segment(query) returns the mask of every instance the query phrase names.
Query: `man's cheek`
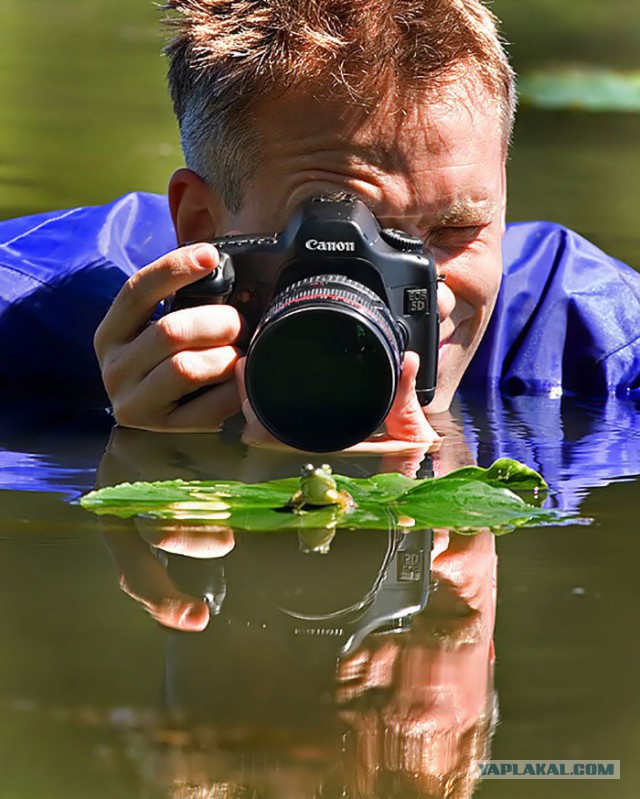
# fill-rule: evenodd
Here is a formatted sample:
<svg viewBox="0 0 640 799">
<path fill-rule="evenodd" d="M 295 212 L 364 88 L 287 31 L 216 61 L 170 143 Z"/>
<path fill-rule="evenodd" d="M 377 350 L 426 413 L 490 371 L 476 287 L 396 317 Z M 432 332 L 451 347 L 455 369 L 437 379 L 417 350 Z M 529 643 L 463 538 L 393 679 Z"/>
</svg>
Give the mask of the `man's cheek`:
<svg viewBox="0 0 640 799">
<path fill-rule="evenodd" d="M 446 277 L 446 283 L 459 297 L 478 309 L 488 307 L 493 307 L 500 285 L 502 274 L 502 264 L 501 251 L 487 246 L 478 246 L 461 253 L 457 258 L 449 260 L 449 266 L 442 270 Z"/>
</svg>

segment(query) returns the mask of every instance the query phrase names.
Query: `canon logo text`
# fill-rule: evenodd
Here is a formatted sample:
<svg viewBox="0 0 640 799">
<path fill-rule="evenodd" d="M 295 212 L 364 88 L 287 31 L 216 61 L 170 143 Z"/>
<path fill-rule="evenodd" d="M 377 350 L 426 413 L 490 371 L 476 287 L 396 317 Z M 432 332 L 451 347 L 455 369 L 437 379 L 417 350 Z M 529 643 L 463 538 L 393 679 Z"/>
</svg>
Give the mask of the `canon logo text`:
<svg viewBox="0 0 640 799">
<path fill-rule="evenodd" d="M 305 247 L 308 249 L 313 251 L 336 252 L 355 252 L 356 248 L 354 242 L 342 241 L 321 241 L 314 239 L 306 240 Z"/>
</svg>

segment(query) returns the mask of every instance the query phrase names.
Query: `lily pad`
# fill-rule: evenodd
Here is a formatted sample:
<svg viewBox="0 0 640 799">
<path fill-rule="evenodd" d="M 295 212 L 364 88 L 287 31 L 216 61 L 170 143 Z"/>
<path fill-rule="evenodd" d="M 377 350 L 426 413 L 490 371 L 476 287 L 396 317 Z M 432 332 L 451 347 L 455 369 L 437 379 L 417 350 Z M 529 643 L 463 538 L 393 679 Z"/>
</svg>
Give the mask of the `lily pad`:
<svg viewBox="0 0 640 799">
<path fill-rule="evenodd" d="M 80 500 L 82 507 L 97 514 L 128 518 L 138 516 L 227 526 L 239 530 L 266 532 L 293 529 L 342 528 L 387 529 L 391 526 L 422 528 L 451 528 L 463 533 L 473 533 L 488 527 L 500 534 L 521 526 L 562 522 L 571 517 L 561 512 L 539 507 L 547 487 L 541 476 L 522 464 L 502 458 L 489 468 L 466 467 L 439 478 L 415 480 L 396 474 L 380 474 L 363 480 L 334 475 L 338 490 L 349 492 L 356 505 L 344 510 L 335 504 L 294 510 L 287 504 L 301 483 L 297 477 L 256 484 L 236 482 L 176 480 L 152 483 L 127 483 L 90 492 Z"/>
<path fill-rule="evenodd" d="M 640 71 L 624 72 L 602 69 L 573 68 L 553 71 L 535 72 L 521 77 L 518 82 L 518 89 L 521 103 L 544 109 L 571 109 L 596 112 L 640 112 Z"/>
</svg>

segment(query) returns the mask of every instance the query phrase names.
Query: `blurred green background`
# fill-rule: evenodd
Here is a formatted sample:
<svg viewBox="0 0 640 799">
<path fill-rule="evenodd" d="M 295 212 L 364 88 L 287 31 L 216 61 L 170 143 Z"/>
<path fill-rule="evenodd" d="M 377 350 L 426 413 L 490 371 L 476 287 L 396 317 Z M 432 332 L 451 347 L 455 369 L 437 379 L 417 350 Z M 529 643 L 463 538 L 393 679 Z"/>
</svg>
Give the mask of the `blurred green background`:
<svg viewBox="0 0 640 799">
<path fill-rule="evenodd" d="M 102 203 L 131 190 L 164 191 L 169 173 L 182 162 L 176 130 L 165 87 L 158 10 L 151 1 L 105 0 L 0 0 L 0 218 L 74 205 Z M 544 218 L 562 222 L 582 232 L 615 255 L 635 265 L 640 265 L 640 239 L 637 208 L 640 201 L 640 114 L 521 109 L 510 165 L 510 220 Z M 599 67 L 621 70 L 640 70 L 640 5 L 637 0 L 496 0 L 491 7 L 502 19 L 516 69 L 521 73 L 574 66 Z"/>
</svg>

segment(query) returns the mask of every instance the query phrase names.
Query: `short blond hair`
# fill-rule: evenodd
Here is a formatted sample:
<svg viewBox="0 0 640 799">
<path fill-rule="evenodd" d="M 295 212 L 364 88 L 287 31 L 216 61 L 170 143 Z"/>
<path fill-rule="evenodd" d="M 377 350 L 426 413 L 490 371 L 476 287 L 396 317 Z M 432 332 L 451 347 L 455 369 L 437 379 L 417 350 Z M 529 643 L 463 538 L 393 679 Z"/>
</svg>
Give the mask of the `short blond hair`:
<svg viewBox="0 0 640 799">
<path fill-rule="evenodd" d="M 514 75 L 498 32 L 497 19 L 480 0 L 168 0 L 165 7 L 171 12 L 167 20 L 175 34 L 164 51 L 170 62 L 168 79 L 187 165 L 219 191 L 229 209 L 236 212 L 241 206 L 244 188 L 260 159 L 258 135 L 251 123 L 251 109 L 269 94 L 320 84 L 335 92 L 342 91 L 355 103 L 372 109 L 389 90 L 404 96 L 411 92 L 434 91 L 472 69 L 499 105 L 504 122 L 505 142 L 509 143 L 515 109 Z"/>
</svg>

